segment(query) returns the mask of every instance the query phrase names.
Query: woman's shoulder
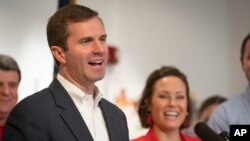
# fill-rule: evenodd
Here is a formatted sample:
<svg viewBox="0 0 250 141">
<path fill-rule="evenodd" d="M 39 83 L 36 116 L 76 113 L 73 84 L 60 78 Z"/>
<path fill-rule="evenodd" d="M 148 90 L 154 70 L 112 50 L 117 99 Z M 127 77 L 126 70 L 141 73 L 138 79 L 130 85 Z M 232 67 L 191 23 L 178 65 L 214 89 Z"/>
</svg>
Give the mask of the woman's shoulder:
<svg viewBox="0 0 250 141">
<path fill-rule="evenodd" d="M 151 127 L 146 134 L 138 137 L 134 139 L 130 140 L 133 141 L 157 141 L 157 139 Z"/>
<path fill-rule="evenodd" d="M 182 136 L 184 140 L 185 141 L 201 141 L 201 139 L 197 137 L 190 136 L 185 134 L 182 134 Z"/>
<path fill-rule="evenodd" d="M 145 136 L 142 136 L 138 137 L 134 139 L 130 140 L 133 141 L 146 141 L 146 140 Z"/>
</svg>

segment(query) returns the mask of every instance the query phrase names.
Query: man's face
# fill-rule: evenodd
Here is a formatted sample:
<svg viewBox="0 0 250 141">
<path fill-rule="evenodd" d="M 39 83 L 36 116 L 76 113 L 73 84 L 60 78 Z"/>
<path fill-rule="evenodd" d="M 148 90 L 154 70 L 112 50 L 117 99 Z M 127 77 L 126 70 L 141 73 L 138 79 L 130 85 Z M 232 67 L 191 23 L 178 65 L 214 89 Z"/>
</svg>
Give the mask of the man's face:
<svg viewBox="0 0 250 141">
<path fill-rule="evenodd" d="M 245 47 L 245 50 L 243 58 L 242 57 L 241 62 L 242 68 L 249 83 L 250 81 L 250 40 L 248 40 Z"/>
<path fill-rule="evenodd" d="M 68 50 L 66 51 L 61 51 L 61 60 L 59 60 L 60 64 L 60 72 L 66 79 L 79 86 L 93 85 L 97 81 L 103 78 L 105 74 L 108 56 L 108 47 L 106 41 L 106 33 L 103 25 L 98 17 L 94 17 L 86 21 L 82 21 L 74 23 L 68 23 L 68 29 L 69 35 L 67 40 L 67 44 Z"/>
<path fill-rule="evenodd" d="M 17 102 L 18 97 L 18 93 L 19 77 L 18 73 L 15 71 L 8 71 L 0 69 L 0 119 L 4 118 L 8 118 L 7 117 Z"/>
</svg>

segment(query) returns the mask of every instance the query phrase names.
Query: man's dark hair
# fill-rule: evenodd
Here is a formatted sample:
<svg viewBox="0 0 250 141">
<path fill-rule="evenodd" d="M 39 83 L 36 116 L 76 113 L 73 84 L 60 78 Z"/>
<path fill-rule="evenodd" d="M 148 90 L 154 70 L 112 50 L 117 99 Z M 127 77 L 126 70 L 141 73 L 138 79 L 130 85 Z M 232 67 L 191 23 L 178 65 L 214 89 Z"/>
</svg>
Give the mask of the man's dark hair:
<svg viewBox="0 0 250 141">
<path fill-rule="evenodd" d="M 68 47 L 66 42 L 69 35 L 68 27 L 69 23 L 74 23 L 84 21 L 86 21 L 94 17 L 97 17 L 101 20 L 98 16 L 98 12 L 95 11 L 87 7 L 80 5 L 74 4 L 72 5 L 68 5 L 61 8 L 53 15 L 51 16 L 47 25 L 47 38 L 49 46 L 49 47 L 54 46 L 58 46 L 64 50 L 67 51 Z M 55 58 L 55 60 L 58 66 L 59 63 Z"/>
<path fill-rule="evenodd" d="M 250 32 L 244 39 L 241 46 L 241 55 L 240 59 L 242 60 L 244 56 L 246 45 L 248 40 L 250 40 Z"/>
</svg>

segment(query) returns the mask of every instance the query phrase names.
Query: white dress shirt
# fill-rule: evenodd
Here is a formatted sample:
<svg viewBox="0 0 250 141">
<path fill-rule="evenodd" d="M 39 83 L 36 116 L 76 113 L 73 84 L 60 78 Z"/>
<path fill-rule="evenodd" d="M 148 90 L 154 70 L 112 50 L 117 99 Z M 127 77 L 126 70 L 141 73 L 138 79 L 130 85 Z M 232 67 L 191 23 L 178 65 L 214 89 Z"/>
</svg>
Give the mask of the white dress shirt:
<svg viewBox="0 0 250 141">
<path fill-rule="evenodd" d="M 87 126 L 94 140 L 95 141 L 109 141 L 109 138 L 105 122 L 103 117 L 102 112 L 98 104 L 102 98 L 102 94 L 99 91 L 97 87 L 95 87 L 95 90 L 93 95 L 86 94 L 80 89 L 76 86 L 64 78 L 63 77 L 63 76 L 59 74 L 58 73 L 57 78 L 62 85 L 66 90 L 74 102 L 79 111 Z"/>
</svg>

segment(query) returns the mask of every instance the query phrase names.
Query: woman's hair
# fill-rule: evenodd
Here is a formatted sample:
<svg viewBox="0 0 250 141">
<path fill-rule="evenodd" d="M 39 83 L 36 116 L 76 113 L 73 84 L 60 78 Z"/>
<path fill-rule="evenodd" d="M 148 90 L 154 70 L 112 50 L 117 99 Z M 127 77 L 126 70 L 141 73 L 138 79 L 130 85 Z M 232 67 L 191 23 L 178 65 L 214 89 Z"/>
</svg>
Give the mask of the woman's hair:
<svg viewBox="0 0 250 141">
<path fill-rule="evenodd" d="M 162 78 L 166 77 L 173 76 L 177 77 L 182 80 L 186 87 L 187 97 L 188 102 L 187 109 L 188 115 L 183 124 L 181 128 L 189 126 L 189 122 L 191 118 L 192 114 L 191 109 L 191 103 L 189 93 L 189 87 L 187 79 L 184 73 L 183 73 L 175 67 L 173 66 L 162 66 L 162 67 L 152 72 L 149 76 L 146 82 L 146 84 L 143 90 L 141 99 L 140 99 L 139 103 L 138 112 L 141 124 L 142 124 L 142 127 L 147 128 L 151 126 L 150 123 L 147 122 L 149 114 L 150 114 L 148 110 L 152 98 L 154 85 L 156 84 L 156 82 Z"/>
</svg>

